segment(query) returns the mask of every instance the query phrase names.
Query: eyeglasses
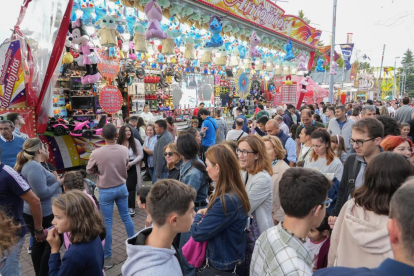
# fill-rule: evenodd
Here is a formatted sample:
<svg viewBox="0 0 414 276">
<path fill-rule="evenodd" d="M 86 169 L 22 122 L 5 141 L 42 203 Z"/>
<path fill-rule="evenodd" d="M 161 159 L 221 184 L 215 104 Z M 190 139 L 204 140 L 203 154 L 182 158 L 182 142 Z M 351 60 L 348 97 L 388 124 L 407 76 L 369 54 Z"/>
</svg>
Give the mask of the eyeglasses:
<svg viewBox="0 0 414 276">
<path fill-rule="evenodd" d="M 246 157 L 249 153 L 253 153 L 256 154 L 257 152 L 258 151 L 254 151 L 248 152 L 250 151 L 244 150 L 236 149 L 236 154 L 238 155 L 242 155 L 240 156 Z"/>
<path fill-rule="evenodd" d="M 171 155 L 172 157 L 174 153 L 172 152 L 164 152 L 163 154 L 165 158 L 167 155 L 171 157 Z"/>
<path fill-rule="evenodd" d="M 353 140 L 351 137 L 349 140 L 350 146 L 353 146 L 355 143 L 358 147 L 362 147 L 364 143 L 375 139 L 376 138 L 372 138 L 364 140 Z"/>
<path fill-rule="evenodd" d="M 329 198 L 327 198 L 327 200 L 321 203 L 321 205 L 325 205 L 326 208 L 329 208 L 331 203 L 333 202 L 333 200 Z"/>
</svg>

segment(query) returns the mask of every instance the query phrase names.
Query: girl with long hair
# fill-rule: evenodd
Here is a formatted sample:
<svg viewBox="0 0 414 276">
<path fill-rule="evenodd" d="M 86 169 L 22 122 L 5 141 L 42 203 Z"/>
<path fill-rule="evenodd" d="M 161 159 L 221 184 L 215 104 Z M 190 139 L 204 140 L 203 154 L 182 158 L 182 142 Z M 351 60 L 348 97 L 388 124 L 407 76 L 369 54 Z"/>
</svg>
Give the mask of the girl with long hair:
<svg viewBox="0 0 414 276">
<path fill-rule="evenodd" d="M 336 178 L 341 181 L 343 170 L 343 164 L 335 154 L 331 147 L 331 141 L 330 134 L 324 129 L 319 128 L 314 131 L 311 136 L 313 150 L 310 156 L 310 158 L 306 158 L 304 166 L 306 168 L 312 168 L 317 170 L 323 173 L 333 173 Z"/>
<path fill-rule="evenodd" d="M 137 128 L 139 132 L 142 139 L 145 140 L 146 136 L 146 125 L 143 118 L 142 117 L 138 117 L 138 119 Z"/>
<path fill-rule="evenodd" d="M 373 268 L 379 266 L 384 259 L 394 257 L 391 247 L 387 226 L 389 216 L 390 200 L 397 189 L 414 173 L 413 168 L 409 161 L 400 154 L 389 152 L 384 152 L 377 155 L 366 167 L 362 186 L 355 190 L 351 199 L 346 202 L 335 222 L 331 238 L 328 261 L 328 266 L 361 267 Z"/>
<path fill-rule="evenodd" d="M 207 171 L 209 176 L 216 184 L 215 190 L 209 201 L 208 207 L 197 211 L 191 231 L 192 236 L 194 240 L 199 242 L 208 241 L 208 253 L 209 263 L 215 268 L 221 271 L 233 272 L 236 266 L 236 275 L 243 275 L 244 271 L 244 266 L 240 265 L 244 260 L 246 244 L 246 237 L 245 228 L 247 220 L 247 214 L 250 209 L 250 204 L 249 199 L 239 172 L 239 166 L 237 158 L 230 147 L 224 144 L 220 144 L 209 148 L 206 154 Z"/>
<path fill-rule="evenodd" d="M 146 128 L 146 135 L 144 143 L 144 149 L 143 147 L 144 152 L 148 155 L 147 158 L 147 163 L 148 171 L 150 175 L 153 184 L 154 182 L 154 162 L 153 155 L 154 147 L 157 141 L 157 138 L 155 134 L 155 126 L 152 124 L 148 124 Z"/>
<path fill-rule="evenodd" d="M 44 168 L 40 163 L 44 160 L 45 148 L 41 141 L 37 138 L 30 138 L 24 142 L 22 151 L 18 153 L 16 163 L 14 169 L 22 175 L 31 187 L 36 196 L 40 199 L 41 203 L 43 218 L 42 225 L 44 229 L 34 229 L 34 222 L 29 205 L 25 200 L 24 204 L 23 215 L 26 225 L 34 239 L 33 243 L 31 256 L 36 276 L 47 276 L 49 273 L 48 259 L 49 260 L 51 250 L 49 245 L 46 241 L 38 242 L 35 238 L 36 233 L 40 233 L 52 225 L 53 216 L 51 202 L 52 197 L 57 196 L 59 187 L 62 185 L 63 179 L 59 177 L 56 179 L 55 175 Z"/>
<path fill-rule="evenodd" d="M 331 147 L 335 154 L 335 156 L 339 158 L 343 164 L 344 164 L 348 156 L 345 146 L 345 142 L 343 137 L 339 135 L 331 135 L 330 142 L 331 140 Z"/>
<path fill-rule="evenodd" d="M 260 234 L 274 225 L 272 217 L 272 192 L 273 188 L 271 175 L 273 174 L 272 162 L 267 152 L 265 144 L 260 137 L 254 135 L 242 137 L 238 142 L 238 147 L 236 151 L 238 156 L 241 171 L 240 171 L 244 185 L 250 201 L 250 209 L 248 214 L 251 218 L 251 227 L 247 235 L 246 258 L 245 263 L 246 267 L 250 267 L 251 258 L 253 253 L 254 245 Z"/>
<path fill-rule="evenodd" d="M 170 179 L 174 179 L 178 180 L 180 176 L 180 169 L 183 162 L 182 156 L 178 153 L 177 147 L 176 143 L 172 142 L 173 143 L 169 143 L 166 147 L 165 145 L 163 153 L 165 160 L 166 158 L 167 166 L 168 170 L 169 168 L 169 173 L 168 178 Z"/>
<path fill-rule="evenodd" d="M 209 183 L 207 179 L 207 175 L 206 168 L 202 160 L 198 156 L 200 146 L 195 139 L 193 135 L 187 133 L 183 133 L 177 139 L 177 148 L 178 152 L 183 158 L 183 164 L 180 171 L 179 181 L 180 181 L 195 188 L 197 192 L 195 203 L 195 209 L 196 213 L 200 209 L 207 207 L 207 199 L 209 188 Z M 180 243 L 179 244 L 181 257 L 183 261 L 184 271 L 186 275 L 194 275 L 196 269 L 186 262 L 181 250 L 182 246 L 188 241 L 191 236 L 191 232 L 190 232 L 181 233 Z"/>
<path fill-rule="evenodd" d="M 141 144 L 138 140 L 134 138 L 132 129 L 129 125 L 125 125 L 120 128 L 118 137 L 117 144 L 122 145 L 128 148 L 129 152 L 129 162 L 127 166 L 127 183 L 126 183 L 128 191 L 128 211 L 131 216 L 135 216 L 136 194 L 137 185 L 140 188 L 142 184 L 141 175 L 141 170 L 140 166 L 137 166 L 144 156 Z"/>
<path fill-rule="evenodd" d="M 290 168 L 284 160 L 286 155 L 286 151 L 283 147 L 283 145 L 279 138 L 275 136 L 266 136 L 262 137 L 263 142 L 264 141 L 268 155 L 272 161 L 272 174 L 271 176 L 273 184 L 273 192 L 272 215 L 273 221 L 275 225 L 284 220 L 285 214 L 281 206 L 279 195 L 279 182 L 282 177 L 284 172 Z"/>
<path fill-rule="evenodd" d="M 103 249 L 101 242 L 103 238 L 101 235 L 105 233 L 105 230 L 102 216 L 88 196 L 81 191 L 73 190 L 53 199 L 52 207 L 54 216 L 53 222 L 54 228 L 49 230 L 47 240 L 51 247 L 51 256 L 49 261 L 50 273 L 51 276 L 58 275 L 74 275 L 79 276 L 86 275 L 103 275 L 104 256 Z M 59 251 L 60 245 L 59 234 L 69 232 L 70 245 L 61 261 Z"/>
</svg>

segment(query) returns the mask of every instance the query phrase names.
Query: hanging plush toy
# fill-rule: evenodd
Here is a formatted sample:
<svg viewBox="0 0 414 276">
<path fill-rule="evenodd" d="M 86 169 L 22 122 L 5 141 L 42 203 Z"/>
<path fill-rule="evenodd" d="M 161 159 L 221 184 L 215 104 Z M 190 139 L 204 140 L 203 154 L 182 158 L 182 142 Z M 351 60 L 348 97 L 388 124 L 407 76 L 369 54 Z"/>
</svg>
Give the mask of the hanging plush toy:
<svg viewBox="0 0 414 276">
<path fill-rule="evenodd" d="M 127 28 L 130 35 L 131 35 L 131 40 L 134 33 L 134 26 L 137 20 L 137 15 L 136 17 L 135 12 L 132 8 L 131 10 L 129 10 L 126 16 Z"/>
<path fill-rule="evenodd" d="M 195 46 L 193 36 L 192 38 L 191 34 L 189 34 L 184 38 L 185 44 L 184 58 L 191 60 L 195 59 Z"/>
<path fill-rule="evenodd" d="M 330 75 L 337 75 L 336 70 L 338 68 L 338 64 L 334 61 L 332 61 L 331 64 L 330 71 Z"/>
<path fill-rule="evenodd" d="M 147 53 L 148 51 L 147 42 L 145 39 L 145 28 L 143 24 L 141 22 L 137 21 L 134 26 L 133 30 L 134 34 L 134 38 L 133 40 L 134 44 L 134 48 L 136 52 L 143 53 Z"/>
<path fill-rule="evenodd" d="M 307 91 L 308 80 L 309 76 L 304 76 L 301 81 L 300 83 L 301 87 L 301 91 L 302 93 L 306 93 Z"/>
<path fill-rule="evenodd" d="M 237 67 L 239 64 L 239 51 L 237 47 L 234 47 L 232 51 L 232 53 L 230 59 L 230 66 L 233 67 Z"/>
<path fill-rule="evenodd" d="M 155 38 L 161 39 L 165 39 L 168 37 L 167 36 L 161 29 L 160 21 L 162 20 L 162 12 L 161 8 L 157 2 L 153 0 L 152 0 L 145 5 L 145 13 L 149 21 L 148 29 L 146 31 L 145 35 L 147 40 L 149 40 Z"/>
<path fill-rule="evenodd" d="M 216 58 L 215 64 L 218 66 L 225 66 L 227 62 L 227 58 L 226 49 L 224 45 L 222 46 L 218 48 L 217 47 Z"/>
<path fill-rule="evenodd" d="M 306 62 L 306 56 L 303 54 L 301 54 L 298 59 L 298 66 L 297 71 L 307 71 Z"/>
<path fill-rule="evenodd" d="M 87 2 L 83 2 L 81 6 L 81 9 L 83 13 L 81 18 L 83 23 L 86 24 L 88 24 L 92 22 L 92 17 L 93 19 L 92 13 L 94 13 L 95 7 L 92 1 L 85 1 Z"/>
<path fill-rule="evenodd" d="M 286 78 L 285 84 L 288 85 L 292 85 L 293 83 L 292 84 L 292 79 L 291 75 L 287 75 Z"/>
<path fill-rule="evenodd" d="M 77 12 L 80 8 L 80 0 L 74 0 L 73 3 L 73 7 L 71 13 L 71 21 L 76 21 L 77 17 L 76 11 Z"/>
<path fill-rule="evenodd" d="M 292 50 L 292 43 L 290 39 L 288 39 L 287 43 L 284 47 L 284 49 L 286 52 L 286 54 L 283 60 L 284 61 L 289 61 L 295 58 L 295 57 Z"/>
<path fill-rule="evenodd" d="M 97 32 L 100 37 L 100 41 L 102 46 L 109 47 L 108 52 L 109 50 L 109 52 L 108 56 L 114 58 L 115 56 L 115 50 L 114 46 L 118 46 L 118 37 L 121 37 L 120 33 L 116 30 L 117 26 L 117 22 L 115 18 L 110 15 L 105 15 L 102 19 L 97 21 L 94 25 L 99 25 L 101 29 Z"/>
<path fill-rule="evenodd" d="M 70 42 L 69 37 L 67 37 L 67 39 L 65 43 L 66 52 L 63 56 L 62 61 L 63 64 L 69 64 L 73 62 L 74 58 L 70 52 L 71 40 Z"/>
<path fill-rule="evenodd" d="M 93 24 L 97 23 L 95 22 L 101 19 L 106 15 L 108 11 L 106 6 L 106 2 L 105 0 L 101 0 L 99 1 L 95 1 L 95 17 L 92 21 Z M 99 28 L 99 26 L 95 26 L 97 27 L 98 30 Z"/>
<path fill-rule="evenodd" d="M 250 39 L 250 46 L 249 53 L 251 57 L 261 57 L 261 55 L 258 51 L 257 46 L 260 44 L 261 40 L 257 35 L 255 31 L 253 31 L 251 36 Z"/>
<path fill-rule="evenodd" d="M 212 16 L 210 21 L 209 24 L 209 30 L 211 34 L 211 38 L 209 42 L 206 43 L 206 47 L 219 47 L 223 45 L 223 40 L 220 34 L 222 30 L 222 21 L 220 17 L 213 15 L 215 16 Z"/>
<path fill-rule="evenodd" d="M 240 55 L 240 59 L 244 59 L 246 58 L 247 50 L 245 46 L 241 43 L 238 47 L 238 50 Z"/>
<path fill-rule="evenodd" d="M 97 57 L 92 45 L 89 41 L 89 37 L 80 19 L 77 19 L 69 24 L 69 33 L 72 35 L 68 38 L 73 43 L 79 45 L 79 50 L 80 54 L 76 61 L 77 61 L 78 65 L 86 67 L 86 73 L 81 79 L 81 83 L 84 84 L 94 83 L 100 80 L 101 76 L 97 69 Z"/>
<path fill-rule="evenodd" d="M 325 72 L 325 69 L 323 67 L 324 61 L 322 57 L 319 57 L 319 59 L 317 61 L 316 71 L 319 72 Z"/>
</svg>

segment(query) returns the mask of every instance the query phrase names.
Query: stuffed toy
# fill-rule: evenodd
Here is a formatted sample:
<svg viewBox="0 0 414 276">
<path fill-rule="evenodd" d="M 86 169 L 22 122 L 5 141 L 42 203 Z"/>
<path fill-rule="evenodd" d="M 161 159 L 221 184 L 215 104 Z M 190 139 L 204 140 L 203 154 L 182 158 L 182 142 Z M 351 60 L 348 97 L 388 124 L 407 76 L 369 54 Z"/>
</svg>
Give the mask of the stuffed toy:
<svg viewBox="0 0 414 276">
<path fill-rule="evenodd" d="M 102 19 L 97 21 L 94 25 L 99 25 L 101 29 L 97 32 L 100 37 L 100 41 L 102 46 L 109 47 L 108 51 L 109 57 L 115 58 L 115 52 L 114 46 L 118 46 L 118 37 L 121 37 L 120 33 L 116 30 L 117 26 L 117 21 L 113 16 L 109 15 L 105 15 Z"/>
<path fill-rule="evenodd" d="M 162 47 L 161 52 L 166 55 L 173 55 L 174 53 L 175 43 L 172 31 L 169 29 L 165 31 L 167 38 L 163 40 L 162 41 Z"/>
<path fill-rule="evenodd" d="M 139 4 L 141 7 L 145 7 L 146 4 L 150 2 L 150 0 L 140 0 L 139 3 Z"/>
<path fill-rule="evenodd" d="M 134 26 L 137 19 L 137 15 L 136 17 L 135 12 L 132 8 L 127 14 L 126 17 L 127 27 L 128 31 L 131 36 L 131 40 L 134 33 Z"/>
<path fill-rule="evenodd" d="M 260 44 L 261 40 L 257 35 L 255 31 L 253 31 L 251 36 L 250 39 L 250 46 L 249 53 L 251 57 L 261 57 L 261 55 L 258 51 L 257 46 Z"/>
<path fill-rule="evenodd" d="M 72 21 L 76 21 L 77 20 L 77 16 L 76 12 L 80 9 L 80 0 L 74 0 L 73 3 L 73 8 L 72 8 L 70 20 Z"/>
<path fill-rule="evenodd" d="M 292 85 L 293 84 L 291 79 L 292 79 L 291 75 L 287 75 L 286 78 L 285 84 L 288 85 Z"/>
<path fill-rule="evenodd" d="M 187 18 L 191 21 L 194 22 L 199 22 L 201 19 L 201 14 L 200 12 L 196 12 L 192 14 Z"/>
<path fill-rule="evenodd" d="M 210 21 L 209 24 L 209 32 L 211 33 L 211 37 L 210 41 L 206 43 L 206 47 L 219 47 L 223 45 L 223 40 L 220 34 L 222 30 L 222 21 L 220 17 L 213 15 L 215 16 L 212 16 Z"/>
<path fill-rule="evenodd" d="M 205 49 L 202 55 L 200 62 L 204 64 L 210 64 L 212 61 L 212 53 L 210 49 Z"/>
<path fill-rule="evenodd" d="M 195 46 L 193 37 L 189 34 L 186 38 L 184 38 L 185 43 L 185 47 L 184 56 L 186 59 L 191 60 L 195 59 Z"/>
<path fill-rule="evenodd" d="M 82 23 L 81 19 L 77 19 L 69 24 L 69 34 L 70 32 L 69 41 L 79 46 L 80 55 L 76 60 L 79 66 L 86 66 L 86 73 L 81 79 L 81 83 L 84 84 L 94 83 L 100 80 L 101 76 L 97 69 L 97 57 L 92 45 L 89 41 L 89 37 Z"/>
<path fill-rule="evenodd" d="M 74 58 L 70 52 L 71 42 L 69 39 L 69 37 L 67 37 L 65 44 L 66 52 L 63 56 L 62 61 L 63 64 L 69 64 L 73 62 Z"/>
<path fill-rule="evenodd" d="M 338 68 L 338 64 L 334 61 L 332 61 L 331 64 L 330 71 L 330 75 L 337 75 L 336 70 Z"/>
<path fill-rule="evenodd" d="M 148 51 L 147 41 L 145 39 L 145 28 L 143 24 L 141 22 L 137 21 L 135 24 L 133 29 L 134 33 L 134 39 L 133 37 L 134 47 L 135 51 L 141 53 L 147 53 Z"/>
<path fill-rule="evenodd" d="M 241 43 L 239 43 L 241 44 L 237 47 L 240 55 L 240 59 L 244 59 L 246 58 L 247 50 L 245 46 Z"/>
<path fill-rule="evenodd" d="M 95 7 L 93 2 L 91 1 L 86 1 L 81 4 L 81 7 L 80 7 L 83 13 L 81 18 L 83 23 L 87 25 L 87 24 L 91 23 L 93 18 L 92 13 L 94 13 Z"/>
<path fill-rule="evenodd" d="M 161 8 L 161 9 L 165 10 L 163 9 L 167 9 L 171 6 L 171 2 L 168 0 L 159 0 L 157 1 Z"/>
<path fill-rule="evenodd" d="M 297 71 L 307 71 L 306 62 L 306 56 L 303 54 L 301 54 L 298 59 L 298 66 Z"/>
<path fill-rule="evenodd" d="M 307 91 L 308 80 L 309 76 L 304 76 L 301 81 L 300 83 L 301 87 L 301 91 L 302 93 L 306 93 Z"/>
<path fill-rule="evenodd" d="M 107 14 L 108 10 L 106 7 L 106 2 L 105 0 L 101 0 L 99 1 L 95 1 L 95 11 L 94 11 L 96 16 L 95 17 L 92 21 L 93 25 L 94 24 L 104 16 Z M 97 29 L 99 29 L 99 26 L 96 26 Z"/>
<path fill-rule="evenodd" d="M 131 41 L 129 41 L 129 51 L 128 58 L 132 60 L 136 60 L 137 58 L 136 53 L 135 55 L 134 43 Z"/>
<path fill-rule="evenodd" d="M 290 39 L 288 39 L 288 41 L 284 48 L 284 49 L 286 52 L 286 54 L 283 60 L 285 61 L 289 61 L 295 58 L 295 57 L 292 51 L 292 43 Z"/>
<path fill-rule="evenodd" d="M 178 20 L 177 21 L 175 17 L 172 17 L 170 20 L 170 29 L 174 38 L 176 38 L 182 35 L 182 29 L 181 25 Z"/>
<path fill-rule="evenodd" d="M 227 58 L 226 49 L 224 45 L 221 45 L 223 46 L 217 48 L 216 56 L 216 60 L 215 64 L 218 66 L 225 66 L 227 61 Z"/>
<path fill-rule="evenodd" d="M 174 2 L 172 3 L 171 4 L 171 8 L 169 10 L 171 16 L 174 17 L 180 13 L 183 8 L 182 5 L 179 4 L 175 2 Z"/>
<path fill-rule="evenodd" d="M 194 42 L 197 46 L 197 44 L 201 44 L 202 42 L 202 38 L 201 34 L 199 30 L 193 26 L 191 28 L 191 35 L 193 36 Z"/>
<path fill-rule="evenodd" d="M 181 15 L 183 17 L 187 17 L 193 14 L 194 13 L 194 9 L 188 6 L 186 6 L 186 8 L 185 6 L 183 10 L 182 8 Z"/>
<path fill-rule="evenodd" d="M 322 57 L 319 57 L 317 61 L 316 71 L 319 72 L 325 72 L 325 69 L 323 67 L 324 61 Z"/>
<path fill-rule="evenodd" d="M 239 51 L 237 47 L 234 47 L 232 51 L 232 53 L 230 59 L 230 66 L 233 67 L 237 67 L 239 64 Z"/>
<path fill-rule="evenodd" d="M 160 21 L 162 20 L 162 12 L 161 8 L 157 2 L 153 0 L 152 0 L 146 4 L 144 10 L 147 17 L 149 21 L 149 24 L 145 34 L 147 40 L 153 39 L 154 38 L 163 39 L 167 38 L 167 36 L 161 29 Z"/>
</svg>

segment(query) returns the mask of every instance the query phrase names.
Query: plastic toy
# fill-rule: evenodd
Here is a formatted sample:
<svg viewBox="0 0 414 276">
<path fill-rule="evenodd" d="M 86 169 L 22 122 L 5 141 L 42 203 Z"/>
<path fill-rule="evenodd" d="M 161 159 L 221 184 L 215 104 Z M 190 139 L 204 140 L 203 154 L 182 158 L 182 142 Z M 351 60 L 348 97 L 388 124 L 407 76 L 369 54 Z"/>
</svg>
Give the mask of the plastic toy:
<svg viewBox="0 0 414 276">
<path fill-rule="evenodd" d="M 257 46 L 260 44 L 261 40 L 257 35 L 255 31 L 253 31 L 251 36 L 250 39 L 250 46 L 249 53 L 251 57 L 261 57 L 261 55 L 258 51 Z"/>
<path fill-rule="evenodd" d="M 210 41 L 206 43 L 206 47 L 219 47 L 223 45 L 223 40 L 220 34 L 222 30 L 222 21 L 220 17 L 214 15 L 214 16 L 211 17 L 211 19 L 209 23 L 209 30 L 211 34 L 211 39 Z"/>
<path fill-rule="evenodd" d="M 147 40 L 149 40 L 155 38 L 163 39 L 167 38 L 167 36 L 161 29 L 160 21 L 162 20 L 162 12 L 161 8 L 157 2 L 153 0 L 152 0 L 145 5 L 145 13 L 149 21 L 149 25 L 146 31 L 145 35 Z"/>
<path fill-rule="evenodd" d="M 295 57 L 292 51 L 292 43 L 290 39 L 288 39 L 287 43 L 284 47 L 284 49 L 286 52 L 286 54 L 283 60 L 284 61 L 289 61 L 295 58 Z"/>
<path fill-rule="evenodd" d="M 54 135 L 57 136 L 61 136 L 68 133 L 70 129 L 70 125 L 69 122 L 68 122 L 62 118 L 56 118 L 52 117 L 50 118 L 49 119 L 47 129 L 49 131 L 53 131 Z"/>
<path fill-rule="evenodd" d="M 336 70 L 338 68 L 338 64 L 334 61 L 332 61 L 331 64 L 330 71 L 330 75 L 337 75 Z"/>
<path fill-rule="evenodd" d="M 69 32 L 71 35 L 68 40 L 74 43 L 79 45 L 79 49 L 80 55 L 76 60 L 79 66 L 85 66 L 87 71 L 85 75 L 81 79 L 81 83 L 84 84 L 94 83 L 100 80 L 101 76 L 97 69 L 97 59 L 94 59 L 96 56 L 93 46 L 89 41 L 89 37 L 80 19 L 77 19 L 69 24 Z"/>
<path fill-rule="evenodd" d="M 79 137 L 92 138 L 93 135 L 101 135 L 102 133 L 102 129 L 105 124 L 107 124 L 107 116 L 102 116 L 97 126 L 91 129 L 88 124 L 91 122 L 87 120 L 83 122 L 76 122 L 74 127 L 72 128 L 74 129 L 69 132 L 69 134 L 74 137 Z"/>
<path fill-rule="evenodd" d="M 325 72 L 325 69 L 323 67 L 324 61 L 322 57 L 319 57 L 319 59 L 317 61 L 316 71 L 319 72 Z"/>
</svg>

